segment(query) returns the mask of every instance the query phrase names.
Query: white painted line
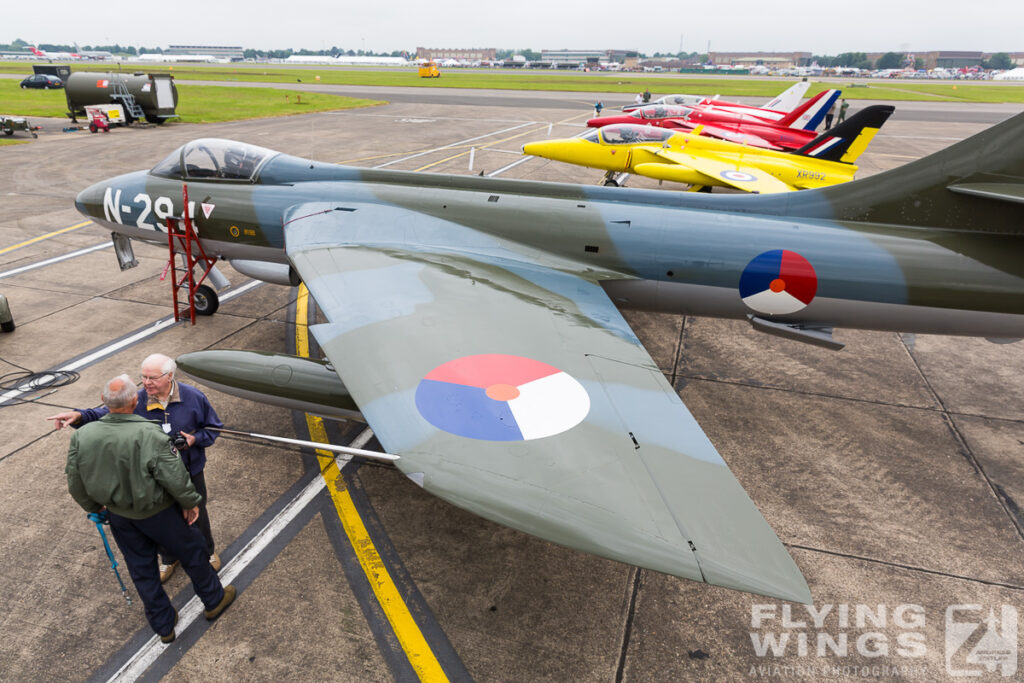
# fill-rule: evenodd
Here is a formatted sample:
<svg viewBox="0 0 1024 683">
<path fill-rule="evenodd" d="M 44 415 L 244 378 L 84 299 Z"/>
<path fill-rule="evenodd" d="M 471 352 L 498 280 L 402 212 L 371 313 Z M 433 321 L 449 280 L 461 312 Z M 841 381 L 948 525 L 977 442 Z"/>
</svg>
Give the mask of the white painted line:
<svg viewBox="0 0 1024 683">
<path fill-rule="evenodd" d="M 219 574 L 221 580 L 224 585 L 230 584 L 247 566 L 253 562 L 284 529 L 326 486 L 323 476 L 316 477 L 291 501 L 229 562 L 225 565 Z M 115 681 L 136 681 L 165 650 L 155 634 L 116 672 L 108 679 L 108 683 Z M 179 612 L 179 621 L 176 630 L 180 635 L 199 617 L 204 609 L 199 597 L 195 596 Z M 354 448 L 362 448 L 373 436 L 372 430 L 367 426 L 349 445 Z"/>
<path fill-rule="evenodd" d="M 89 253 L 105 248 L 113 247 L 112 242 L 105 242 L 93 246 L 72 252 L 56 257 L 7 271 L 0 272 L 0 278 L 8 277 L 23 272 L 46 266 Z"/>
<path fill-rule="evenodd" d="M 112 355 L 122 349 L 141 340 L 156 334 L 175 323 L 173 314 L 160 320 L 132 335 L 100 348 L 77 360 L 56 368 L 60 371 L 76 371 Z M 16 388 L 0 395 L 0 405 L 35 390 L 27 384 L 23 384 Z M 227 293 L 219 299 L 222 302 L 228 301 L 244 293 L 261 284 L 261 281 L 254 280 L 238 288 Z M 45 376 L 36 383 L 47 381 L 50 376 Z"/>
<path fill-rule="evenodd" d="M 317 476 L 264 527 L 220 572 L 220 577 L 223 584 L 228 585 L 251 563 L 316 496 L 327 485 L 322 476 Z M 154 635 L 116 672 L 107 681 L 135 681 L 152 665 L 165 649 L 158 636 Z M 202 614 L 204 607 L 198 596 L 194 596 L 179 612 L 179 620 L 176 630 L 180 635 Z"/>
<path fill-rule="evenodd" d="M 487 177 L 493 177 L 498 175 L 528 161 L 536 157 L 527 156 L 492 172 L 487 174 Z"/>
<path fill-rule="evenodd" d="M 516 130 L 527 126 L 534 125 L 534 122 L 527 122 L 512 127 L 493 132 L 456 142 L 447 145 L 393 160 L 373 167 L 376 169 L 384 168 L 393 164 L 417 158 L 428 154 L 477 141 L 485 138 Z"/>
<path fill-rule="evenodd" d="M 56 257 L 7 271 L 0 272 L 0 279 L 43 267 L 95 251 L 113 246 L 111 242 L 106 242 L 100 244 Z"/>
</svg>

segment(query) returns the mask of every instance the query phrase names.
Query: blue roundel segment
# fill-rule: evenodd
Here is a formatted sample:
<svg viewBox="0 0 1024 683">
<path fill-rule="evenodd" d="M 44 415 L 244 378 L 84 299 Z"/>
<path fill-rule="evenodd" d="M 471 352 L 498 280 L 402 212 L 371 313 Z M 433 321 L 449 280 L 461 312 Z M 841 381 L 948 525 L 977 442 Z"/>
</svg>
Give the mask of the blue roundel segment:
<svg viewBox="0 0 1024 683">
<path fill-rule="evenodd" d="M 751 261 L 742 273 L 739 284 L 740 298 L 745 298 L 769 289 L 772 282 L 779 277 L 782 263 L 783 250 L 779 249 L 762 253 Z"/>
<path fill-rule="evenodd" d="M 484 388 L 433 380 L 423 379 L 417 388 L 415 398 L 417 409 L 426 420 L 442 430 L 468 438 L 496 441 L 515 441 L 524 439 L 507 401 L 496 401 L 487 396 Z"/>
</svg>

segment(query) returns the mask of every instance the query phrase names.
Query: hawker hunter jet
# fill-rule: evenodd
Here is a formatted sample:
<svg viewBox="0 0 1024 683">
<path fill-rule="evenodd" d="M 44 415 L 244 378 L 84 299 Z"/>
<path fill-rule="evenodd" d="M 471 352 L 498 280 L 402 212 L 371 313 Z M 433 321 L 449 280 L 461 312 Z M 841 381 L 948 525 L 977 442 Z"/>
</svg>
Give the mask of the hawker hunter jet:
<svg viewBox="0 0 1024 683">
<path fill-rule="evenodd" d="M 638 123 L 668 128 L 691 130 L 703 124 L 705 134 L 720 137 L 720 131 L 743 135 L 748 142 L 765 148 L 793 150 L 804 146 L 816 137 L 815 129 L 839 95 L 839 90 L 825 90 L 777 121 L 769 121 L 761 117 L 737 113 L 705 106 L 646 106 L 627 114 L 592 118 L 587 121 L 589 128 L 621 123 Z"/>
<path fill-rule="evenodd" d="M 663 128 L 634 124 L 614 124 L 591 130 L 579 137 L 528 143 L 522 148 L 525 154 L 606 170 L 605 185 L 620 185 L 621 174 L 632 173 L 656 179 L 690 184 L 695 191 L 718 186 L 756 193 L 770 193 L 822 187 L 852 180 L 857 169 L 854 163 L 895 108 L 890 105 L 874 105 L 863 110 L 793 153 L 748 148 L 746 145 Z"/>
<path fill-rule="evenodd" d="M 444 500 L 499 523 L 575 549 L 680 577 L 798 602 L 812 601 L 798 567 L 620 313 L 619 307 L 748 320 L 756 330 L 834 348 L 834 326 L 1010 339 L 1024 337 L 1024 114 L 929 157 L 885 173 L 833 187 L 775 195 L 709 195 L 354 168 L 303 159 L 238 142 L 205 138 L 185 144 L 153 168 L 99 182 L 77 196 L 78 210 L 119 235 L 165 245 L 165 221 L 188 211 L 206 251 L 270 282 L 305 283 L 327 321 L 309 328 L 329 362 L 227 350 L 203 352 L 182 359 L 182 368 L 218 386 L 284 406 L 299 405 L 327 415 L 361 415 L 408 479 Z M 184 206 L 183 185 L 195 204 Z"/>
</svg>

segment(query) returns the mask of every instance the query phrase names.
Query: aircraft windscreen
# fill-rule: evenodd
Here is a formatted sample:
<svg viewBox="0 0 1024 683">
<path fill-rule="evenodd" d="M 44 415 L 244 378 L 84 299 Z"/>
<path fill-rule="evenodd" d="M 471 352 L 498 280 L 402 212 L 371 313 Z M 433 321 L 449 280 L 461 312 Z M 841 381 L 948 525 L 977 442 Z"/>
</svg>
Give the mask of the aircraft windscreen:
<svg viewBox="0 0 1024 683">
<path fill-rule="evenodd" d="M 600 130 L 601 136 L 606 144 L 661 143 L 673 135 L 673 131 L 666 129 L 649 126 L 641 126 L 629 124 L 604 126 Z"/>
<path fill-rule="evenodd" d="M 686 107 L 674 106 L 653 106 L 651 107 L 646 107 L 641 110 L 643 117 L 649 119 L 656 119 L 674 117 L 684 117 L 689 111 Z"/>
<path fill-rule="evenodd" d="M 595 128 L 592 128 L 587 130 L 588 131 L 578 137 L 580 139 L 595 143 L 599 142 L 599 129 Z"/>
<path fill-rule="evenodd" d="M 278 153 L 270 149 L 233 141 L 220 139 L 199 139 L 184 145 L 154 167 L 150 173 L 161 177 L 219 179 L 254 182 L 259 169 L 265 161 Z"/>
</svg>

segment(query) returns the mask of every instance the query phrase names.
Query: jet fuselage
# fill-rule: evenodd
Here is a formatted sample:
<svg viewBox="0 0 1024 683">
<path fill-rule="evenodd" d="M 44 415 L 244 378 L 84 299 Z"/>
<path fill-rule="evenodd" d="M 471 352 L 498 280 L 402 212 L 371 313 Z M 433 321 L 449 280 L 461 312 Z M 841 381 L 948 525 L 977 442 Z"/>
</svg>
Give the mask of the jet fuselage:
<svg viewBox="0 0 1024 683">
<path fill-rule="evenodd" d="M 120 176 L 85 189 L 75 203 L 81 212 L 116 233 L 165 245 L 166 217 L 183 215 L 182 185 L 187 183 L 194 223 L 207 253 L 228 260 L 267 261 L 287 270 L 285 214 L 292 205 L 329 201 L 340 212 L 357 203 L 392 205 L 473 229 L 477 244 L 508 253 L 540 254 L 586 266 L 619 307 L 743 319 L 751 316 L 792 325 L 816 327 L 844 327 L 1007 338 L 1024 337 L 1024 245 L 1019 234 L 985 234 L 826 218 L 830 208 L 825 198 L 802 201 L 816 217 L 794 217 L 787 196 L 716 196 L 351 168 L 272 153 L 249 182 L 214 177 L 174 178 L 143 171 Z M 413 223 L 404 227 L 407 245 L 423 250 L 458 247 L 445 232 Z"/>
</svg>

